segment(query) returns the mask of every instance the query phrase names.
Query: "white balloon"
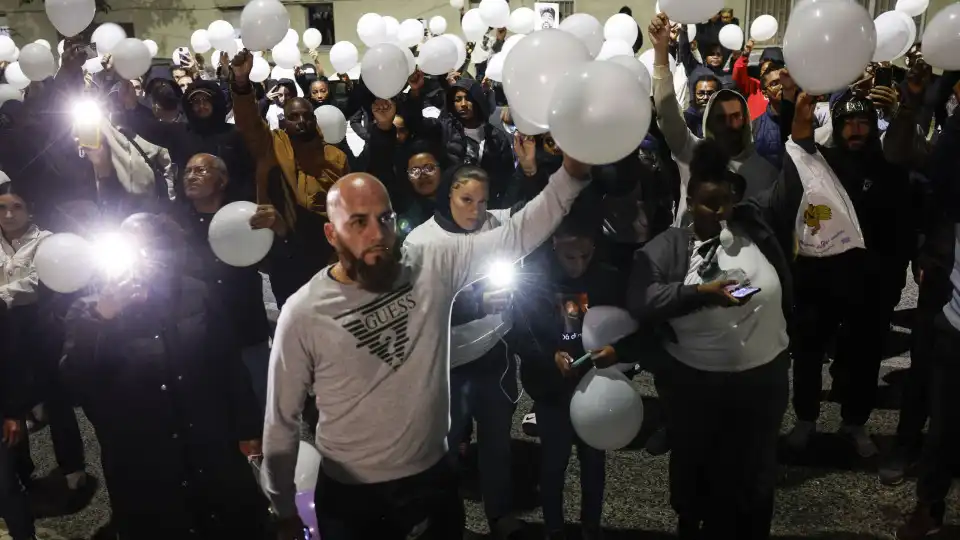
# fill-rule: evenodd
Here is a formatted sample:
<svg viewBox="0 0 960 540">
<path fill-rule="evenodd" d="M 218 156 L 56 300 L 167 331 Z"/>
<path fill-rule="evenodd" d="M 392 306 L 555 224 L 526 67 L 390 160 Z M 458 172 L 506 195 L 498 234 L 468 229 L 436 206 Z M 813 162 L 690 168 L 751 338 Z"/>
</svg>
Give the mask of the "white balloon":
<svg viewBox="0 0 960 540">
<path fill-rule="evenodd" d="M 537 135 L 545 133 L 550 130 L 546 127 L 538 126 L 526 120 L 514 110 L 510 109 L 510 114 L 515 126 L 519 132 L 525 135 Z"/>
<path fill-rule="evenodd" d="M 750 37 L 756 42 L 766 41 L 773 38 L 777 33 L 779 28 L 778 21 L 771 15 L 765 14 L 756 18 L 751 24 L 750 33 Z M 693 26 L 694 30 L 697 27 Z"/>
<path fill-rule="evenodd" d="M 35 43 L 43 46 L 49 50 L 53 50 L 51 45 L 47 40 L 43 39 L 38 39 L 33 42 Z"/>
<path fill-rule="evenodd" d="M 314 50 L 322 44 L 322 35 L 318 29 L 310 28 L 305 30 L 302 37 L 304 45 L 310 50 Z"/>
<path fill-rule="evenodd" d="M 570 402 L 570 416 L 572 425 L 579 438 L 592 447 L 601 450 L 617 450 L 630 444 L 639 432 L 643 422 L 643 405 L 641 397 L 634 389 L 630 381 L 615 367 L 603 369 L 592 369 L 579 383 Z"/>
<path fill-rule="evenodd" d="M 230 22 L 223 20 L 215 20 L 207 27 L 207 36 L 211 43 L 211 44 L 216 45 L 216 43 L 228 39 L 234 39 L 235 35 L 235 29 Z"/>
<path fill-rule="evenodd" d="M 503 68 L 506 54 L 498 53 L 490 57 L 488 61 L 485 76 L 491 80 L 497 82 L 502 82 L 503 74 Z"/>
<path fill-rule="evenodd" d="M 600 52 L 595 59 L 600 60 L 607 60 L 614 57 L 627 55 L 628 56 L 633 57 L 634 52 L 632 46 L 621 40 L 607 40 L 603 45 Z"/>
<path fill-rule="evenodd" d="M 210 50 L 212 46 L 209 39 L 207 29 L 200 29 L 193 32 L 190 42 L 191 42 L 191 46 L 194 52 L 202 54 Z"/>
<path fill-rule="evenodd" d="M 783 48 L 785 62 L 790 68 L 790 74 L 800 87 L 812 95 L 828 94 L 846 87 L 857 79 L 871 60 L 876 47 L 876 32 L 873 21 L 864 7 L 848 0 L 806 0 L 793 9 L 784 37 Z M 831 62 L 823 63 L 823 58 L 829 58 Z"/>
<path fill-rule="evenodd" d="M 510 6 L 506 0 L 481 0 L 479 7 L 480 14 L 483 20 L 489 27 L 498 28 L 506 27 L 509 22 L 510 16 Z"/>
<path fill-rule="evenodd" d="M 259 262 L 267 255 L 274 241 L 274 232 L 269 229 L 251 229 L 250 220 L 256 211 L 257 204 L 246 201 L 237 201 L 222 207 L 214 216 L 210 223 L 208 235 L 208 241 L 215 255 L 226 264 L 237 267 L 249 267 Z"/>
<path fill-rule="evenodd" d="M 295 46 L 299 46 L 300 36 L 296 30 L 289 28 L 281 40 L 281 43 L 291 44 Z"/>
<path fill-rule="evenodd" d="M 251 0 L 243 9 L 240 20 L 241 32 L 245 44 L 248 49 L 264 51 L 271 49 L 285 39 L 290 28 L 290 21 L 289 14 L 285 6 L 279 0 Z"/>
<path fill-rule="evenodd" d="M 394 43 L 404 54 L 407 61 L 408 67 L 408 77 L 414 73 L 417 67 L 417 61 L 410 48 L 405 47 L 401 45 Z"/>
<path fill-rule="evenodd" d="M 585 62 L 572 68 L 552 93 L 549 105 L 548 126 L 559 147 L 567 154 L 581 162 L 593 165 L 614 163 L 636 151 L 648 131 L 651 117 L 651 104 L 648 91 L 639 84 L 638 77 L 625 67 L 606 61 Z M 619 96 L 617 100 L 608 99 L 613 95 Z"/>
<path fill-rule="evenodd" d="M 481 16 L 479 9 L 474 8 L 465 13 L 461 21 L 461 27 L 465 37 L 468 42 L 479 42 L 487 32 L 488 26 L 484 21 Z"/>
<path fill-rule="evenodd" d="M 599 306 L 589 309 L 584 317 L 582 328 L 582 342 L 585 350 L 598 350 L 608 345 L 612 345 L 624 338 L 636 332 L 639 326 L 635 319 L 624 309 L 611 306 Z"/>
<path fill-rule="evenodd" d="M 610 58 L 609 61 L 625 67 L 631 71 L 640 83 L 644 90 L 643 95 L 651 95 L 652 89 L 652 78 L 650 73 L 646 68 L 636 57 L 632 56 L 621 55 Z"/>
<path fill-rule="evenodd" d="M 150 54 L 151 58 L 156 56 L 158 52 L 158 47 L 157 43 L 153 40 L 144 40 L 143 42 L 146 46 Z"/>
<path fill-rule="evenodd" d="M 29 85 L 31 81 L 23 72 L 20 66 L 19 62 L 12 62 L 5 67 L 4 75 L 8 84 L 19 90 L 23 90 Z"/>
<path fill-rule="evenodd" d="M 97 57 L 86 60 L 83 65 L 83 70 L 88 73 L 92 75 L 103 71 L 103 61 L 102 56 L 97 56 Z"/>
<path fill-rule="evenodd" d="M 386 37 L 386 26 L 382 17 L 375 13 L 366 13 L 358 20 L 357 27 L 357 33 L 361 41 L 369 47 L 382 43 Z"/>
<path fill-rule="evenodd" d="M 688 41 L 692 41 L 696 39 L 697 33 L 697 28 L 696 24 L 687 24 Z"/>
<path fill-rule="evenodd" d="M 454 8 L 455 9 L 459 9 L 463 8 L 465 4 L 464 0 L 450 0 L 450 6 Z"/>
<path fill-rule="evenodd" d="M 894 11 L 899 16 L 904 27 L 908 29 L 908 37 L 907 42 L 904 47 L 897 56 L 898 58 L 904 56 L 916 42 L 917 36 L 917 27 L 916 23 L 912 17 L 905 13 L 900 11 Z"/>
<path fill-rule="evenodd" d="M 610 17 L 606 22 L 604 26 L 604 39 L 608 41 L 620 40 L 627 43 L 632 47 L 639 35 L 639 28 L 634 18 L 621 12 Z"/>
<path fill-rule="evenodd" d="M 75 292 L 87 285 L 92 278 L 96 267 L 91 256 L 92 249 L 90 243 L 80 236 L 69 233 L 59 233 L 50 236 L 42 241 L 38 247 L 34 258 L 34 262 L 39 280 L 53 291 L 66 294 Z"/>
<path fill-rule="evenodd" d="M 270 74 L 269 78 L 278 81 L 285 79 L 291 80 L 295 80 L 295 71 L 290 68 L 285 68 L 278 66 L 274 66 Z"/>
<path fill-rule="evenodd" d="M 21 51 L 18 63 L 24 75 L 31 81 L 42 81 L 56 73 L 57 64 L 50 49 L 36 43 L 31 43 L 24 46 Z"/>
<path fill-rule="evenodd" d="M 444 75 L 454 69 L 457 59 L 458 52 L 455 43 L 451 40 L 447 39 L 443 36 L 436 36 L 431 38 L 419 48 L 418 63 L 422 71 L 429 75 Z"/>
<path fill-rule="evenodd" d="M 407 60 L 400 47 L 389 43 L 382 43 L 372 47 L 366 51 L 361 62 L 361 70 L 363 74 L 363 80 L 368 89 L 377 97 L 383 99 L 391 99 L 402 91 L 409 76 L 409 72 Z"/>
<path fill-rule="evenodd" d="M 129 80 L 139 77 L 148 71 L 150 67 L 152 57 L 146 44 L 141 40 L 134 38 L 126 38 L 114 47 L 112 54 L 113 58 L 114 67 L 119 75 L 123 78 Z"/>
<path fill-rule="evenodd" d="M 532 124 L 541 128 L 547 128 L 550 97 L 567 71 L 579 64 L 590 60 L 589 52 L 584 44 L 574 36 L 558 29 L 545 29 L 528 35 L 511 50 L 505 61 L 503 73 L 503 83 L 506 96 L 511 108 Z"/>
<path fill-rule="evenodd" d="M 17 48 L 13 40 L 8 36 L 4 35 L 0 35 L 0 61 L 12 62 L 16 60 L 15 52 Z"/>
<path fill-rule="evenodd" d="M 507 27 L 508 30 L 516 34 L 528 34 L 534 31 L 537 17 L 535 12 L 531 8 L 525 7 L 519 7 L 511 13 Z"/>
<path fill-rule="evenodd" d="M 322 459 L 318 450 L 307 442 L 300 441 L 295 469 L 295 484 L 297 492 L 311 491 L 315 490 L 319 474 L 319 470 Z"/>
<path fill-rule="evenodd" d="M 249 79 L 254 82 L 262 82 L 268 78 L 270 74 L 270 65 L 263 57 L 255 57 L 253 60 L 253 64 L 249 75 Z"/>
<path fill-rule="evenodd" d="M 744 34 L 742 29 L 738 25 L 732 24 L 727 24 L 720 29 L 719 38 L 721 45 L 730 50 L 739 51 L 742 49 L 744 41 Z"/>
<path fill-rule="evenodd" d="M 445 38 L 454 43 L 457 51 L 457 58 L 453 69 L 460 69 L 466 61 L 466 45 L 460 37 L 454 34 L 443 34 L 441 37 Z"/>
<path fill-rule="evenodd" d="M 329 56 L 331 64 L 338 73 L 343 73 L 348 71 L 358 64 L 359 60 L 359 53 L 355 45 L 348 41 L 339 41 L 331 48 Z"/>
<path fill-rule="evenodd" d="M 391 16 L 384 16 L 383 20 L 385 27 L 384 42 L 396 42 L 399 30 L 399 21 L 395 18 Z"/>
<path fill-rule="evenodd" d="M 932 21 L 927 24 L 924 34 L 922 44 L 923 58 L 930 66 L 947 70 L 956 70 L 960 69 L 960 21 L 960 3 L 952 3 L 936 14 Z"/>
<path fill-rule="evenodd" d="M 96 28 L 92 35 L 91 40 L 97 45 L 97 51 L 99 55 L 107 54 L 112 52 L 113 47 L 127 37 L 124 29 L 116 23 L 105 23 Z"/>
<path fill-rule="evenodd" d="M 671 21 L 688 24 L 705 22 L 718 13 L 724 6 L 724 0 L 662 0 L 660 3 L 660 10 L 667 15 Z"/>
<path fill-rule="evenodd" d="M 652 81 L 654 69 L 654 52 L 652 48 L 639 55 L 639 60 L 647 69 Z M 670 71 L 675 73 L 677 65 L 676 59 L 670 54 L 669 61 Z"/>
<path fill-rule="evenodd" d="M 300 52 L 296 45 L 291 44 L 287 42 L 281 42 L 273 48 L 271 52 L 273 60 L 278 66 L 289 69 L 292 69 L 301 64 L 301 57 Z"/>
<path fill-rule="evenodd" d="M 874 22 L 877 35 L 877 46 L 873 56 L 873 62 L 890 62 L 899 57 L 901 53 L 909 43 L 911 32 L 909 27 L 904 22 L 904 12 L 890 11 L 879 15 Z"/>
<path fill-rule="evenodd" d="M 903 12 L 912 18 L 922 15 L 929 7 L 929 0 L 898 0 L 894 10 Z"/>
<path fill-rule="evenodd" d="M 423 23 L 416 19 L 407 19 L 402 22 L 398 30 L 397 39 L 399 43 L 406 47 L 414 47 L 418 45 L 423 41 L 424 35 L 424 27 Z"/>
<path fill-rule="evenodd" d="M 23 97 L 22 92 L 11 84 L 0 84 L 0 105 L 7 101 L 22 101 Z M 0 180 L 0 184 L 5 183 Z M 2 175 L 2 171 L 0 171 L 0 175 Z"/>
<path fill-rule="evenodd" d="M 331 105 L 323 105 L 315 110 L 315 115 L 318 126 L 322 132 L 324 141 L 329 144 L 337 144 L 343 140 L 346 136 L 347 124 L 346 119 L 343 113 L 338 107 Z"/>
<path fill-rule="evenodd" d="M 445 18 L 439 15 L 433 17 L 429 20 L 428 27 L 430 31 L 433 35 L 440 35 L 446 32 L 447 26 L 447 22 Z"/>
<path fill-rule="evenodd" d="M 87 28 L 94 18 L 96 10 L 95 0 L 50 0 L 44 2 L 45 11 L 50 21 L 60 34 L 66 37 L 75 36 Z"/>
<path fill-rule="evenodd" d="M 523 34 L 517 34 L 507 38 L 500 52 L 506 56 L 520 41 L 527 36 Z"/>
<path fill-rule="evenodd" d="M 559 26 L 560 30 L 571 33 L 585 44 L 591 56 L 595 58 L 601 51 L 604 41 L 604 27 L 594 16 L 584 13 L 576 13 L 562 20 Z"/>
</svg>

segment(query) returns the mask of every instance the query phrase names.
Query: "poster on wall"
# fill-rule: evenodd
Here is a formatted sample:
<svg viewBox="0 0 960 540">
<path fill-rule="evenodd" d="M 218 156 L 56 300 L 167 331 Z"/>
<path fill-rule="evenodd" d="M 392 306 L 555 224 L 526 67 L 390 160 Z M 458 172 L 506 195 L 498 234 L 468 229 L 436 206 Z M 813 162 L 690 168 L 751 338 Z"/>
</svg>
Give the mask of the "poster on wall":
<svg viewBox="0 0 960 540">
<path fill-rule="evenodd" d="M 558 3 L 542 3 L 538 2 L 534 4 L 534 10 L 538 17 L 538 21 L 535 28 L 537 30 L 558 28 L 560 21 L 560 7 Z"/>
</svg>

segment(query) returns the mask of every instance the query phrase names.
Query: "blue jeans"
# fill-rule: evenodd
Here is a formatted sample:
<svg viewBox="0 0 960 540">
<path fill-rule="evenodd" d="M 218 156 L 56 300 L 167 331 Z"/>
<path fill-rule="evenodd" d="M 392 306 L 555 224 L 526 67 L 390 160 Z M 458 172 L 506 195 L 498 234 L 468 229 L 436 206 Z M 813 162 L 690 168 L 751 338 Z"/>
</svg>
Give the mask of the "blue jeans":
<svg viewBox="0 0 960 540">
<path fill-rule="evenodd" d="M 605 452 L 591 447 L 576 437 L 570 418 L 569 400 L 559 404 L 550 402 L 536 402 L 536 418 L 542 453 L 541 462 L 540 492 L 544 521 L 547 532 L 562 531 L 564 526 L 563 501 L 563 494 L 568 463 L 573 445 L 577 445 L 577 453 L 580 464 L 581 502 L 581 524 L 587 527 L 599 527 L 601 520 L 605 481 Z"/>
<path fill-rule="evenodd" d="M 264 411 L 267 397 L 267 382 L 270 354 L 269 342 L 265 341 L 259 344 L 244 347 L 241 351 L 242 360 L 250 373 L 253 389 L 258 402 L 262 411 Z"/>
<path fill-rule="evenodd" d="M 472 421 L 476 419 L 479 450 L 480 485 L 487 519 L 494 521 L 507 515 L 512 509 L 511 444 L 512 418 L 518 393 L 515 361 L 511 358 L 507 359 L 505 347 L 498 345 L 486 355 L 470 363 L 452 369 L 450 375 L 451 408 L 451 425 L 448 437 L 449 455 L 452 463 L 456 464 L 459 459 L 459 445 Z"/>
<path fill-rule="evenodd" d="M 4 444 L 0 442 L 0 515 L 6 522 L 13 539 L 17 540 L 30 539 L 35 533 L 34 524 L 27 497 L 16 471 L 14 456 L 14 452 Z"/>
</svg>

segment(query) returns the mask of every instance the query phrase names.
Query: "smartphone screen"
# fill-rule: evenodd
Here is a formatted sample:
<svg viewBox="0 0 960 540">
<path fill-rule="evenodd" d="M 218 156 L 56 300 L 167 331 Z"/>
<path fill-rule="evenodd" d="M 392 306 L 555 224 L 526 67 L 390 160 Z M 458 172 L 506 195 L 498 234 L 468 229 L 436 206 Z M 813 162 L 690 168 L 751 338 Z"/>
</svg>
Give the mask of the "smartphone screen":
<svg viewBox="0 0 960 540">
<path fill-rule="evenodd" d="M 731 294 L 734 298 L 741 299 L 749 297 L 755 294 L 761 290 L 760 288 L 746 286 L 734 290 Z"/>
<path fill-rule="evenodd" d="M 83 124 L 75 124 L 74 129 L 75 135 L 79 146 L 94 149 L 100 148 L 101 138 L 99 123 L 85 123 Z"/>
<path fill-rule="evenodd" d="M 892 69 L 888 67 L 878 67 L 875 72 L 874 79 L 874 86 L 891 87 L 893 83 L 893 76 Z"/>
</svg>

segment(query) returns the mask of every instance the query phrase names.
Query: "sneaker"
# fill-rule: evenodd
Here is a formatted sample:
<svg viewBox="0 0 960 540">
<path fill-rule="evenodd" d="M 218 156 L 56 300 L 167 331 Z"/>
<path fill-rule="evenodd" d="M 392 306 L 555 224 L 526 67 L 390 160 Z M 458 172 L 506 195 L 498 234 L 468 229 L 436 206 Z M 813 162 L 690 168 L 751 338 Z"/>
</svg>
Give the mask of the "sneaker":
<svg viewBox="0 0 960 540">
<path fill-rule="evenodd" d="M 816 432 L 816 422 L 802 421 L 798 420 L 791 431 L 787 436 L 786 442 L 789 448 L 795 451 L 802 451 L 807 447 L 811 438 Z"/>
<path fill-rule="evenodd" d="M 864 426 L 848 425 L 844 424 L 840 430 L 840 434 L 850 439 L 853 444 L 858 455 L 862 458 L 870 458 L 879 454 L 879 450 Z"/>
<path fill-rule="evenodd" d="M 521 428 L 523 433 L 529 437 L 535 438 L 538 437 L 538 433 L 535 413 L 529 413 L 524 416 L 522 422 Z"/>
<path fill-rule="evenodd" d="M 918 505 L 908 518 L 905 524 L 898 528 L 896 532 L 896 540 L 921 540 L 939 533 L 943 525 L 945 506 L 943 502 L 932 505 Z"/>
<path fill-rule="evenodd" d="M 665 428 L 660 428 L 653 434 L 650 437 L 646 442 L 645 449 L 651 456 L 658 456 L 666 454 L 670 451 L 669 441 L 667 436 L 667 432 Z"/>
</svg>

